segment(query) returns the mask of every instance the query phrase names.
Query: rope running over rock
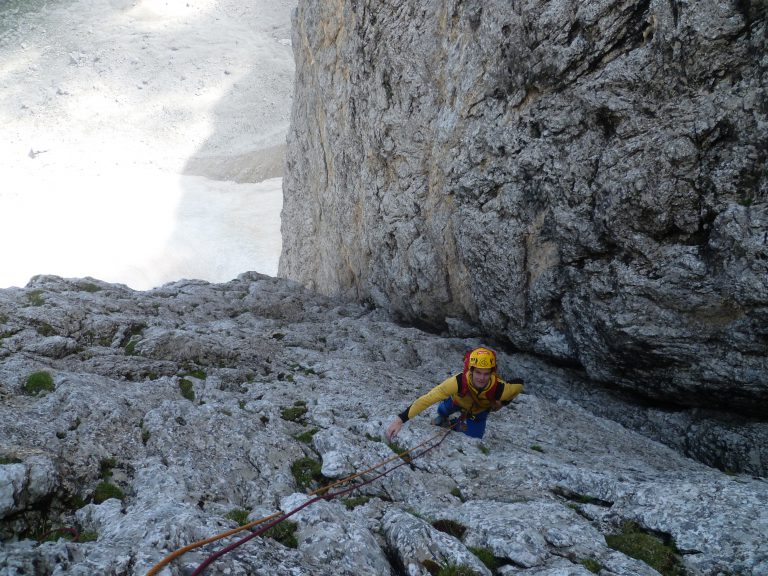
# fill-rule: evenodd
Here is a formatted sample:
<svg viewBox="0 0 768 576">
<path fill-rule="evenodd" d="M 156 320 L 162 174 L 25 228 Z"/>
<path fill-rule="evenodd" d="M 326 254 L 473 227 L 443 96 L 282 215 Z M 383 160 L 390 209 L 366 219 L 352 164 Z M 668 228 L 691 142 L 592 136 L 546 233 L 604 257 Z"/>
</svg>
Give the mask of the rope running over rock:
<svg viewBox="0 0 768 576">
<path fill-rule="evenodd" d="M 146 576 L 154 576 L 166 565 L 187 552 L 224 538 L 265 523 L 263 527 L 208 557 L 191 575 L 198 576 L 209 565 L 217 559 L 255 537 L 262 534 L 302 509 L 322 499 L 329 500 L 348 493 L 376 481 L 396 469 L 424 455 L 439 446 L 460 421 L 456 421 L 448 430 L 442 431 L 413 447 L 381 462 L 365 470 L 354 474 L 311 492 L 308 496 L 315 496 L 298 507 L 284 514 L 276 513 L 224 532 L 220 533 L 209 538 L 192 543 L 175 551 L 164 558 L 147 572 Z M 345 484 L 382 467 L 397 459 L 402 459 L 402 462 L 364 482 L 336 492 L 328 493 L 332 488 Z M 440 436 L 437 442 L 407 460 L 406 457 L 423 446 L 433 441 Z"/>
</svg>

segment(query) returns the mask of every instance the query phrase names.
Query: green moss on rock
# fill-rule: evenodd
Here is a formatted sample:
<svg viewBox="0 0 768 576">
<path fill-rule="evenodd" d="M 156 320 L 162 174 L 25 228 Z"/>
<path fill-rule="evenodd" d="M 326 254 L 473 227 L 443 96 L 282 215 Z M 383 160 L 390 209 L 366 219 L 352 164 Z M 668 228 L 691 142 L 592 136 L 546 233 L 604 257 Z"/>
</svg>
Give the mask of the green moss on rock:
<svg viewBox="0 0 768 576">
<path fill-rule="evenodd" d="M 28 376 L 22 388 L 25 393 L 34 396 L 36 396 L 41 393 L 46 393 L 54 391 L 55 387 L 53 379 L 50 373 L 46 371 L 37 371 Z"/>
</svg>

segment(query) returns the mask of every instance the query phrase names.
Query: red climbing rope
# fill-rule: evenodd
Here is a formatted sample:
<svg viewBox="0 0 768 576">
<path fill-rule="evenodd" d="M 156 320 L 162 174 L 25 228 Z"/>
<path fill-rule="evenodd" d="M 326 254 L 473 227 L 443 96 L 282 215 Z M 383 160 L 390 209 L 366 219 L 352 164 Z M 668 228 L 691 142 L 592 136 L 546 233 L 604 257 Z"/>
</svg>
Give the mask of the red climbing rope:
<svg viewBox="0 0 768 576">
<path fill-rule="evenodd" d="M 287 512 L 261 527 L 256 531 L 213 554 L 197 567 L 191 576 L 198 576 L 214 561 L 252 539 L 262 534 L 308 506 L 322 499 L 329 500 L 348 493 L 374 482 L 403 465 L 408 464 L 414 460 L 423 456 L 440 445 L 451 431 L 461 420 L 460 418 L 445 431 L 439 441 L 413 456 L 407 461 L 402 457 L 410 453 L 413 449 L 404 452 L 398 455 L 403 461 L 396 465 L 359 484 L 334 492 L 329 492 L 313 497 L 292 510 Z"/>
<path fill-rule="evenodd" d="M 202 540 L 191 543 L 173 552 L 165 557 L 150 569 L 145 576 L 155 576 L 165 566 L 174 560 L 189 551 L 248 529 L 280 516 L 279 512 L 237 527 Z M 312 491 L 310 496 L 326 492 L 335 487 L 349 482 L 383 466 L 394 460 L 404 457 L 422 446 L 427 444 L 442 434 L 442 431 L 410 449 L 376 464 L 369 468 Z"/>
</svg>

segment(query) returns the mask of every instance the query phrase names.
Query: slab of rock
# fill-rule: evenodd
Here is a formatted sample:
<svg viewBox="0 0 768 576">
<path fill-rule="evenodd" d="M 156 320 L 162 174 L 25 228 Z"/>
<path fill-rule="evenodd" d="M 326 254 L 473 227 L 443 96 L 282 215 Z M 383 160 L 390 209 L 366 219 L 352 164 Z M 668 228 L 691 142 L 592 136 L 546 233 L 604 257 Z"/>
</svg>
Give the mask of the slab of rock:
<svg viewBox="0 0 768 576">
<path fill-rule="evenodd" d="M 748 474 L 724 474 L 599 414 L 628 414 L 627 420 L 640 421 L 640 411 L 584 385 L 577 373 L 522 355 L 499 354 L 502 374 L 523 375 L 531 383 L 513 405 L 490 416 L 486 438 L 478 440 L 431 426 L 428 413 L 408 421 L 392 446 L 383 441 L 382 431 L 390 419 L 416 397 L 461 367 L 463 352 L 480 340 L 438 336 L 393 322 L 384 312 L 312 293 L 292 282 L 250 273 L 224 285 L 184 281 L 143 293 L 101 282 L 38 277 L 27 288 L 0 290 L 0 497 L 0 574 L 11 576 L 38 573 L 87 575 L 116 573 L 143 576 L 174 550 L 237 528 L 234 518 L 256 519 L 297 509 L 322 484 L 364 472 L 337 497 L 317 501 L 288 518 L 296 523 L 297 549 L 264 535 L 253 538 L 211 563 L 205 574 L 292 574 L 297 576 L 426 573 L 438 566 L 463 565 L 487 575 L 477 554 L 492 554 L 501 573 L 535 576 L 585 575 L 585 561 L 599 562 L 605 576 L 652 576 L 652 568 L 607 546 L 604 538 L 628 522 L 678 543 L 683 567 L 693 576 L 716 576 L 723 573 L 762 574 L 767 570 L 768 482 Z M 251 533 L 246 531 L 189 551 L 163 569 L 162 574 L 190 574 L 218 550 Z M 55 390 L 31 397 L 22 388 L 28 374 L 49 371 Z M 76 343 L 70 354 L 53 356 L 35 343 L 56 337 Z M 296 477 L 295 464 L 316 462 L 310 480 Z M 95 494 L 105 482 L 120 490 L 104 501 Z M 443 532 L 448 521 L 464 527 L 460 537 Z M 406 462 L 394 452 L 413 447 L 415 459 Z M 63 529 L 48 542 L 37 542 L 48 528 Z M 64 538 L 71 529 L 81 536 L 76 542 Z"/>
</svg>

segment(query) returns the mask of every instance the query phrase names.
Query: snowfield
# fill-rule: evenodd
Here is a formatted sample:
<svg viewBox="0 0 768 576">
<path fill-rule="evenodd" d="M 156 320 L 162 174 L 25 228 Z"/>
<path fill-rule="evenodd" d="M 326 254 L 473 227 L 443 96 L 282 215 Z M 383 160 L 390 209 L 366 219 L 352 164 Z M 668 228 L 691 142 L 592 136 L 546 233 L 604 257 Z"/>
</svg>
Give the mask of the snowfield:
<svg viewBox="0 0 768 576">
<path fill-rule="evenodd" d="M 290 36 L 290 13 L 295 3 L 278 0 L 242 3 L 226 0 L 194 0 L 187 2 L 100 0 L 50 1 L 40 0 L 8 0 L 0 4 L 0 163 L 3 175 L 0 197 L 1 287 L 24 286 L 33 275 L 90 276 L 144 290 L 182 277 L 225 282 L 248 270 L 276 276 L 280 248 L 280 212 L 282 204 L 282 158 L 292 96 L 293 70 Z"/>
</svg>

